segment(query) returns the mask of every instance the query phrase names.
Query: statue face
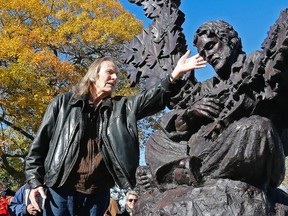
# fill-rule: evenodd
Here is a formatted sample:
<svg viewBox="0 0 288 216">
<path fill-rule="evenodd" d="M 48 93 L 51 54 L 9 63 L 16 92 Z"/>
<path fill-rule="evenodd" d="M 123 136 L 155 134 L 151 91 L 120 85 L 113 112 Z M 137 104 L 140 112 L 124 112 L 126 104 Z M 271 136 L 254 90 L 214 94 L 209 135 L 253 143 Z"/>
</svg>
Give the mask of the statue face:
<svg viewBox="0 0 288 216">
<path fill-rule="evenodd" d="M 233 54 L 232 56 L 232 51 L 230 47 L 226 44 L 222 42 L 219 38 L 215 36 L 213 37 L 208 37 L 205 34 L 198 37 L 197 41 L 196 46 L 200 55 L 201 56 L 211 65 L 219 76 L 223 79 L 228 79 L 230 74 L 232 62 L 231 62 Z"/>
</svg>

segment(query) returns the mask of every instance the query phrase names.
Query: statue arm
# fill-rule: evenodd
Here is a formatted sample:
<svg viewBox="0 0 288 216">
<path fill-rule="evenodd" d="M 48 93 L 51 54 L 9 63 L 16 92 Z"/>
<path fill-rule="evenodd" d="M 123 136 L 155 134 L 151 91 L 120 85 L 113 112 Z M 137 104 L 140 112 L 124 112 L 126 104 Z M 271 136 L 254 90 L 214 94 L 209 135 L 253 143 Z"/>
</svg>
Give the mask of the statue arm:
<svg viewBox="0 0 288 216">
<path fill-rule="evenodd" d="M 214 98 L 207 98 L 205 97 L 200 100 L 196 102 L 186 109 L 178 110 L 173 111 L 172 114 L 168 114 L 165 119 L 166 119 L 165 123 L 162 121 L 161 123 L 165 125 L 165 131 L 168 135 L 170 139 L 177 141 L 178 140 L 185 140 L 189 139 L 191 135 L 198 131 L 201 126 L 209 123 L 215 120 L 218 116 L 221 110 L 221 107 L 218 100 Z"/>
</svg>

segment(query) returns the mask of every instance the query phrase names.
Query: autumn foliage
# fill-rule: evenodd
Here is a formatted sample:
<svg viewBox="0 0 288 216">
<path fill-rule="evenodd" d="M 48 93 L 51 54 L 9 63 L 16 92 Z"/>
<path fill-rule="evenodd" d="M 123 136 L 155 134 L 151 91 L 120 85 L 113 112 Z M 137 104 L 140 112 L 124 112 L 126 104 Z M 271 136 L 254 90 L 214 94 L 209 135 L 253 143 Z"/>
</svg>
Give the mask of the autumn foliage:
<svg viewBox="0 0 288 216">
<path fill-rule="evenodd" d="M 23 180 L 23 162 L 40 122 L 47 105 L 53 97 L 74 85 L 86 71 L 87 67 L 96 57 L 108 55 L 120 60 L 122 52 L 123 43 L 132 39 L 133 36 L 140 33 L 142 29 L 142 23 L 135 18 L 132 14 L 124 10 L 123 6 L 115 0 L 0 0 L 0 128 L 1 132 L 0 141 L 0 166 L 9 174 Z"/>
</svg>

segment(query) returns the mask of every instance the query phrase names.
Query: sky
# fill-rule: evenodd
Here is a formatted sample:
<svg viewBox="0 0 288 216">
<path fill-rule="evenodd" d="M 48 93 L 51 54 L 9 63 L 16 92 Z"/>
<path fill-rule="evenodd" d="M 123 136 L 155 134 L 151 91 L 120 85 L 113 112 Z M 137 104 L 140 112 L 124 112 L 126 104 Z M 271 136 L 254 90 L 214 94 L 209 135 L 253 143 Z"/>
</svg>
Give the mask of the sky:
<svg viewBox="0 0 288 216">
<path fill-rule="evenodd" d="M 261 44 L 267 36 L 269 29 L 275 22 L 279 16 L 281 11 L 288 8 L 288 0 L 211 0 L 201 1 L 197 0 L 181 0 L 180 10 L 185 14 L 185 21 L 182 26 L 186 39 L 188 47 L 194 55 L 198 52 L 193 46 L 192 42 L 194 34 L 198 27 L 203 23 L 207 21 L 219 20 L 223 20 L 231 24 L 241 37 L 243 48 L 247 55 L 251 53 L 252 51 L 261 49 Z M 125 9 L 129 11 L 136 16 L 136 18 L 143 21 L 145 28 L 149 28 L 149 24 L 153 22 L 145 16 L 144 13 L 143 7 L 131 3 L 127 0 L 120 0 Z M 200 82 L 214 75 L 214 70 L 208 65 L 205 69 L 197 70 L 196 73 L 196 77 Z"/>
</svg>

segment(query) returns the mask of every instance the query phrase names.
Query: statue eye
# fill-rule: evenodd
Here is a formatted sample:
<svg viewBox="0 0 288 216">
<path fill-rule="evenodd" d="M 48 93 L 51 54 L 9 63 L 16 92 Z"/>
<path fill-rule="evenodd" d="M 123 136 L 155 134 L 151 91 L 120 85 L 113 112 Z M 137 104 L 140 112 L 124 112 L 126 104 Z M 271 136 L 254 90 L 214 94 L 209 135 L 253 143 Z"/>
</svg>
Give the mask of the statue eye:
<svg viewBox="0 0 288 216">
<path fill-rule="evenodd" d="M 205 49 L 208 50 L 212 49 L 214 47 L 215 43 L 211 42 L 210 42 L 205 45 Z"/>
</svg>

